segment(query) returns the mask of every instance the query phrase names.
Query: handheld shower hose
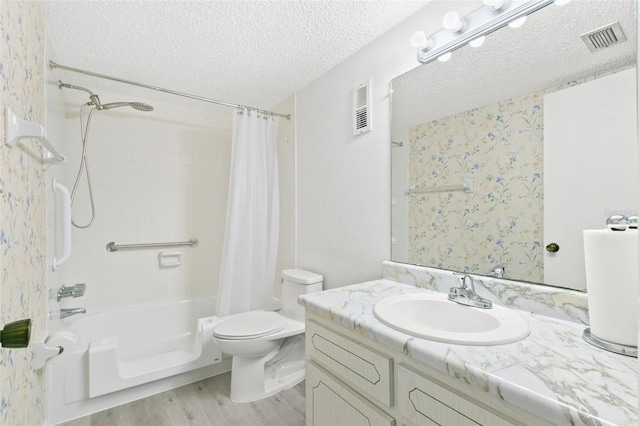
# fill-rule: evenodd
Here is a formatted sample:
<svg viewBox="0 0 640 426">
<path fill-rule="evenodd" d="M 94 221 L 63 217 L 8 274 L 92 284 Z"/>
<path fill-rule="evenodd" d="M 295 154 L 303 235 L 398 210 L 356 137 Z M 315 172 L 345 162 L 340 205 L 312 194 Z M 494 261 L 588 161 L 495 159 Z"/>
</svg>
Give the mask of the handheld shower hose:
<svg viewBox="0 0 640 426">
<path fill-rule="evenodd" d="M 73 187 L 71 194 L 71 205 L 73 206 L 75 198 L 83 172 L 86 172 L 86 176 L 91 209 L 91 218 L 87 224 L 77 224 L 72 216 L 71 223 L 77 228 L 84 229 L 89 227 L 94 223 L 96 215 L 96 211 L 89 168 L 87 149 L 88 145 L 88 135 L 93 113 L 97 110 L 106 110 L 115 108 L 128 106 L 140 111 L 153 111 L 154 108 L 150 105 L 138 102 L 118 102 L 103 104 L 100 102 L 99 97 L 88 89 L 81 87 L 63 83 L 58 80 L 58 86 L 61 90 L 64 87 L 84 91 L 89 93 L 90 101 L 82 105 L 80 111 L 80 133 L 82 145 L 82 152 L 80 165 Z M 83 119 L 83 115 L 85 107 L 91 107 L 86 120 L 86 125 Z"/>
</svg>

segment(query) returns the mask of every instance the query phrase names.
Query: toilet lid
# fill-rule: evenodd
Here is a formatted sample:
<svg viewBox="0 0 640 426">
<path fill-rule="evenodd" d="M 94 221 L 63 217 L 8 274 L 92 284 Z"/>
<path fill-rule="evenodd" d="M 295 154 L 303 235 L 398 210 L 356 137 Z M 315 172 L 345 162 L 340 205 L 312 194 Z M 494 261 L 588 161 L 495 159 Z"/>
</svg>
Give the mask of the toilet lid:
<svg viewBox="0 0 640 426">
<path fill-rule="evenodd" d="M 271 334 L 281 330 L 286 326 L 287 319 L 272 311 L 256 311 L 236 315 L 219 323 L 213 327 L 213 334 L 219 337 L 229 339 L 237 339 L 256 338 Z"/>
</svg>

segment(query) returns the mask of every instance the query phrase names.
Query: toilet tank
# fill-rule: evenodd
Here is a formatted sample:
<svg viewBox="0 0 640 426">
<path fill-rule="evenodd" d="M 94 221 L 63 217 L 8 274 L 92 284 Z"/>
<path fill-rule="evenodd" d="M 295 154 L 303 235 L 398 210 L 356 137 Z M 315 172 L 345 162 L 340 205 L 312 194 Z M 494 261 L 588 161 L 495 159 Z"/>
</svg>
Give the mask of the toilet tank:
<svg viewBox="0 0 640 426">
<path fill-rule="evenodd" d="M 290 269 L 281 271 L 281 278 L 282 288 L 281 286 L 282 315 L 301 321 L 304 321 L 305 316 L 304 309 L 297 301 L 298 297 L 303 294 L 322 291 L 323 276 L 309 271 L 298 269 Z"/>
</svg>

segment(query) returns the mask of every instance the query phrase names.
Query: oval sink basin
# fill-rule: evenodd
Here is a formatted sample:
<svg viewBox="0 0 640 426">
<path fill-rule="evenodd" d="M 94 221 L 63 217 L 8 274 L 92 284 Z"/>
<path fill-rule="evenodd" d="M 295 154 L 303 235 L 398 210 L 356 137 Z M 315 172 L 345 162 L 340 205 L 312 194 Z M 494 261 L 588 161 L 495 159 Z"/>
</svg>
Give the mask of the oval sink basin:
<svg viewBox="0 0 640 426">
<path fill-rule="evenodd" d="M 398 331 L 414 336 L 441 342 L 468 345 L 495 345 L 515 342 L 523 339 L 529 335 L 530 329 L 527 320 L 515 312 L 507 308 L 494 305 L 492 309 L 483 309 L 462 305 L 448 300 L 446 294 L 436 293 L 416 293 L 393 296 L 382 300 L 374 306 L 374 315 L 382 323 Z"/>
</svg>

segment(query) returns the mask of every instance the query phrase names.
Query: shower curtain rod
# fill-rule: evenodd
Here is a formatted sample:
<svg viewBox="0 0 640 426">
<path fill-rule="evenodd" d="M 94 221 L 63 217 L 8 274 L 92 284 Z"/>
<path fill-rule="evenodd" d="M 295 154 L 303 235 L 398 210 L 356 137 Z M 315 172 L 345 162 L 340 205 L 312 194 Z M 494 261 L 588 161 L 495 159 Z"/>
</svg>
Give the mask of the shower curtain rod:
<svg viewBox="0 0 640 426">
<path fill-rule="evenodd" d="M 220 105 L 235 108 L 250 108 L 245 106 L 236 104 L 229 103 L 208 98 L 176 91 L 146 84 L 123 79 L 102 74 L 58 64 L 50 60 L 49 65 L 49 69 L 57 68 L 69 71 L 119 82 L 137 86 L 157 91 L 171 94 Z M 291 114 L 283 114 L 265 110 L 257 109 L 258 110 L 271 115 L 285 118 L 290 121 Z"/>
</svg>

